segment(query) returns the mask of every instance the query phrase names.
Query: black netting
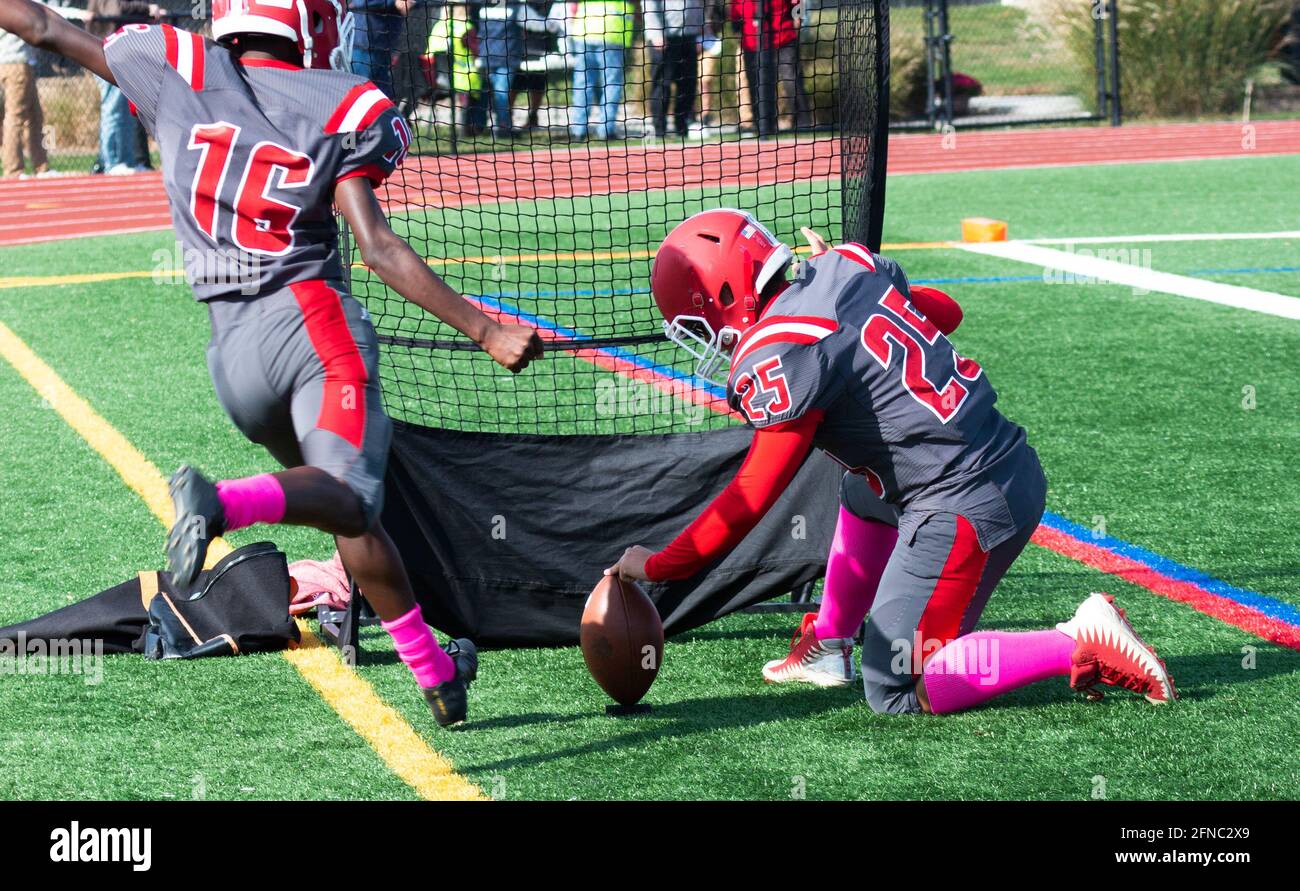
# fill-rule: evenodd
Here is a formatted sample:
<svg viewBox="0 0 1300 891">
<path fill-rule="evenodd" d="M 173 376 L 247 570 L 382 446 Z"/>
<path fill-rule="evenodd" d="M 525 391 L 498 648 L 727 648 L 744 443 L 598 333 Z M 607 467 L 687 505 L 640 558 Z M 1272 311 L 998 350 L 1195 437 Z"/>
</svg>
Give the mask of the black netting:
<svg viewBox="0 0 1300 891">
<path fill-rule="evenodd" d="M 747 0 L 626 3 L 586 0 L 578 3 L 510 3 L 416 6 L 407 17 L 370 15 L 359 21 L 354 67 L 394 93 L 416 131 L 411 156 L 383 190 L 394 227 L 444 278 L 493 316 L 533 323 L 548 341 L 546 357 L 515 378 L 497 367 L 471 344 L 389 290 L 354 256 L 352 288 L 370 309 L 384 346 L 382 373 L 388 410 L 395 418 L 429 427 L 521 433 L 646 433 L 708 429 L 730 424 L 719 387 L 692 379 L 690 360 L 665 340 L 647 284 L 654 249 L 672 226 L 695 211 L 724 205 L 748 209 L 791 244 L 802 244 L 799 227 L 807 224 L 832 239 L 878 240 L 884 162 L 881 101 L 887 62 L 885 0 Z"/>
</svg>

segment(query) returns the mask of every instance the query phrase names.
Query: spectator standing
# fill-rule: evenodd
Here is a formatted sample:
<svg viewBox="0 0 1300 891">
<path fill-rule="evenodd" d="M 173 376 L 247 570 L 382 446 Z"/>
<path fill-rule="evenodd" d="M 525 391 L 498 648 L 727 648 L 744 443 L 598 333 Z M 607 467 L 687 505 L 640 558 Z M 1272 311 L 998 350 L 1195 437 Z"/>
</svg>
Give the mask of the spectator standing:
<svg viewBox="0 0 1300 891">
<path fill-rule="evenodd" d="M 426 54 L 431 57 L 446 56 L 451 86 L 462 108 L 462 128 L 468 136 L 480 135 L 487 126 L 487 97 L 483 90 L 478 64 L 479 48 L 478 34 L 467 3 L 451 3 L 431 29 Z"/>
<path fill-rule="evenodd" d="M 643 0 L 646 42 L 650 46 L 652 59 L 651 111 L 655 136 L 662 139 L 666 135 L 668 105 L 672 103 L 674 132 L 685 139 L 693 115 L 698 76 L 698 42 L 704 31 L 704 0 Z"/>
<path fill-rule="evenodd" d="M 779 96 L 777 113 L 798 128 L 811 126 L 811 115 L 804 85 L 799 43 L 802 22 L 795 19 L 795 9 L 800 0 L 732 0 L 731 17 L 740 26 L 745 75 L 751 97 L 752 116 L 764 136 L 764 123 L 760 111 L 764 102 L 760 92 L 760 36 L 765 51 L 774 54 L 777 83 L 785 89 L 770 89 L 768 94 L 773 100 Z"/>
<path fill-rule="evenodd" d="M 749 79 L 745 67 L 745 54 L 743 50 L 741 39 L 735 39 L 734 44 L 734 64 L 737 94 L 738 118 L 739 128 L 742 133 L 754 133 L 753 116 L 753 105 L 752 96 L 749 85 Z M 738 22 L 733 22 L 733 28 L 738 36 L 741 29 Z"/>
<path fill-rule="evenodd" d="M 511 84 L 522 63 L 524 51 L 523 3 L 512 0 L 496 0 L 483 6 L 480 12 L 479 42 L 480 58 L 489 83 L 494 120 L 494 134 L 502 138 L 513 138 L 516 134 L 512 119 Z"/>
<path fill-rule="evenodd" d="M 569 56 L 573 73 L 570 136 L 576 140 L 588 138 L 590 111 L 593 107 L 598 111 L 598 125 L 595 135 L 604 139 L 615 139 L 619 134 L 619 112 L 623 99 L 626 53 L 632 42 L 635 11 L 633 4 L 627 0 L 580 0 L 580 2 L 554 3 L 550 18 L 565 20 Z"/>
<path fill-rule="evenodd" d="M 117 86 L 96 76 L 100 96 L 99 169 L 110 175 L 127 175 L 148 170 L 148 142 L 141 124 L 131 112 L 128 100 Z M 124 25 L 147 23 L 162 16 L 163 10 L 155 4 L 138 0 L 89 0 L 87 8 L 87 30 L 104 39 Z"/>
<path fill-rule="evenodd" d="M 393 55 L 397 48 L 404 20 L 416 0 L 350 0 L 348 7 L 353 14 L 354 30 L 351 71 L 371 81 L 391 99 L 396 100 L 393 78 Z"/>
<path fill-rule="evenodd" d="M 522 22 L 524 33 L 524 51 L 520 69 L 515 74 L 512 82 L 510 103 L 513 108 L 515 96 L 522 92 L 527 94 L 528 107 L 527 130 L 538 129 L 540 108 L 548 86 L 548 73 L 545 68 L 545 60 L 554 47 L 553 30 L 558 30 L 558 23 L 553 23 L 548 17 L 551 0 L 526 0 L 522 8 Z"/>
<path fill-rule="evenodd" d="M 723 38 L 728 20 L 728 11 L 726 0 L 704 0 L 704 31 L 699 40 L 700 86 L 700 123 L 703 129 L 715 129 L 723 125 L 719 91 L 721 76 L 721 64 L 723 56 Z"/>
<path fill-rule="evenodd" d="M 5 178 L 22 176 L 25 172 L 25 158 L 31 162 L 37 176 L 49 174 L 48 160 L 43 143 L 44 120 L 36 83 L 35 58 L 29 47 L 16 35 L 0 30 L 0 84 L 4 97 L 4 117 L 2 134 L 3 148 L 2 172 Z"/>
</svg>

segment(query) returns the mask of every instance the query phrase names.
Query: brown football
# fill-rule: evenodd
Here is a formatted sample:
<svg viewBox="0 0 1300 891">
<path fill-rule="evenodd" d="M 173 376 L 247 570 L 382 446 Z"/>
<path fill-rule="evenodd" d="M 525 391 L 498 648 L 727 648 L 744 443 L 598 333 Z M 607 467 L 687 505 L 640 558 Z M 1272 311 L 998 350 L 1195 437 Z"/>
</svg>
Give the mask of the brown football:
<svg viewBox="0 0 1300 891">
<path fill-rule="evenodd" d="M 620 705 L 629 706 L 638 702 L 652 685 L 662 661 L 664 638 L 662 622 L 652 600 L 634 583 L 615 576 L 604 576 L 587 600 L 581 620 L 580 644 L 589 672 L 603 690 Z"/>
</svg>

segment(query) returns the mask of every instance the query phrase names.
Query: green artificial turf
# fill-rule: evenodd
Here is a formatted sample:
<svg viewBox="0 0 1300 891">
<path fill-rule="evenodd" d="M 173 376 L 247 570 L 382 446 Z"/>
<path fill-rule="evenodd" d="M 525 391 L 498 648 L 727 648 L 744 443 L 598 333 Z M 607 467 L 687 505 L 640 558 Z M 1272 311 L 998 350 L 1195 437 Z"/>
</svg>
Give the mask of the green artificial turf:
<svg viewBox="0 0 1300 891">
<path fill-rule="evenodd" d="M 1032 545 L 988 605 L 983 627 L 1026 631 L 1061 621 L 1090 589 L 1114 592 L 1175 673 L 1183 700 L 1158 710 L 1119 692 L 1089 705 L 1055 681 L 1024 689 L 976 712 L 939 719 L 873 716 L 856 688 L 834 691 L 767 687 L 758 678 L 762 661 L 783 654 L 793 616 L 736 615 L 670 641 L 646 718 L 611 720 L 576 648 L 484 652 L 468 727 L 440 732 L 382 633 L 367 631 L 359 672 L 469 778 L 500 798 L 1095 798 L 1296 798 L 1300 790 L 1293 740 L 1300 713 L 1300 655 Z M 1031 266 L 953 250 L 909 250 L 896 254 L 913 280 L 1001 279 L 948 284 L 967 312 L 954 344 L 985 366 L 1007 415 L 1027 427 L 1050 478 L 1049 509 L 1244 587 L 1296 604 L 1300 487 L 1289 465 L 1300 441 L 1300 384 L 1284 371 L 1300 352 L 1300 329 L 1291 321 L 1104 284 L 1045 284 Z M 408 797 L 412 794 L 281 659 L 273 656 L 159 665 L 125 656 L 107 660 L 99 685 L 74 676 L 0 677 L 0 795 L 12 797 L 191 797 L 196 785 L 209 797 Z M 180 285 L 143 279 L 0 290 L 0 318 L 165 473 L 188 460 L 221 477 L 265 471 L 272 463 L 222 416 L 204 368 L 205 314 Z M 1016 238 L 1295 229 L 1294 206 L 1279 184 L 1299 173 L 1297 159 L 1248 160 L 904 177 L 890 181 L 889 242 L 954 238 L 959 217 L 981 213 L 1008 219 Z M 6 364 L 0 364 L 0 389 L 9 421 L 0 440 L 0 620 L 10 621 L 56 607 L 161 563 L 162 529 L 141 503 Z M 4 249 L 2 276 L 152 269 L 172 236 L 158 233 Z M 1153 268 L 1171 272 L 1288 267 L 1286 241 L 1151 245 Z M 234 545 L 270 536 L 293 557 L 326 557 L 331 543 L 312 530 L 278 528 L 236 532 Z M 1300 294 L 1294 272 L 1226 275 L 1230 283 Z M 541 392 L 538 382 L 483 374 L 474 386 Z M 578 240 L 580 215 L 557 203 L 542 213 Z M 556 261 L 532 279 L 574 285 L 583 277 Z M 614 248 L 613 217 L 597 218 L 589 237 Z M 650 239 L 650 222 L 622 210 L 639 238 Z M 1227 182 L 1251 207 L 1223 201 Z M 774 208 L 783 196 L 764 191 L 756 203 Z M 801 220 L 773 220 L 789 238 Z M 441 228 L 425 227 L 430 256 Z M 1242 407 L 1247 385 L 1255 387 L 1255 407 Z M 588 369 L 588 385 L 613 375 Z M 463 228 L 446 239 L 468 248 Z M 555 242 L 532 235 L 536 251 Z"/>
</svg>

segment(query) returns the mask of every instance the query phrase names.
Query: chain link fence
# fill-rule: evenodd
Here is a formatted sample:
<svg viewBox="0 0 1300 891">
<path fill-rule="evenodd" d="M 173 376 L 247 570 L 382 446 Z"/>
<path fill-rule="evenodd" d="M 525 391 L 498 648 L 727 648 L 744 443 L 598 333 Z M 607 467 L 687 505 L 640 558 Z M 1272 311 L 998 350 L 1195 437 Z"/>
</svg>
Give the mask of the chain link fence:
<svg viewBox="0 0 1300 891">
<path fill-rule="evenodd" d="M 891 12 L 893 55 L 891 119 L 895 129 L 921 129 L 1108 120 L 1119 125 L 1117 2 L 1111 0 L 895 0 Z M 1087 29 L 1092 34 L 1091 57 L 1081 61 L 1068 45 L 1070 28 Z"/>
<path fill-rule="evenodd" d="M 32 49 L 27 55 L 34 75 L 39 112 L 26 108 L 21 96 L 0 95 L 4 108 L 4 128 L 0 132 L 0 146 L 8 140 L 26 142 L 26 131 L 33 119 L 40 122 L 41 140 L 50 170 L 74 173 L 102 172 L 100 120 L 103 91 L 99 80 L 76 65 L 50 53 Z M 202 2 L 193 4 L 182 0 L 154 2 L 159 15 L 115 16 L 93 17 L 88 9 L 89 0 L 72 0 L 62 4 L 48 4 L 69 19 L 95 34 L 105 36 L 124 24 L 143 22 L 167 22 L 184 29 L 205 32 L 208 28 L 206 8 Z M 156 166 L 156 154 L 151 152 L 146 135 L 137 123 L 128 137 L 137 139 L 145 167 Z M 25 152 L 26 171 L 32 172 L 37 166 L 31 152 Z M 0 55 L 0 66 L 17 63 L 8 57 Z M 17 172 L 5 169 L 4 174 L 13 175 Z"/>
</svg>

